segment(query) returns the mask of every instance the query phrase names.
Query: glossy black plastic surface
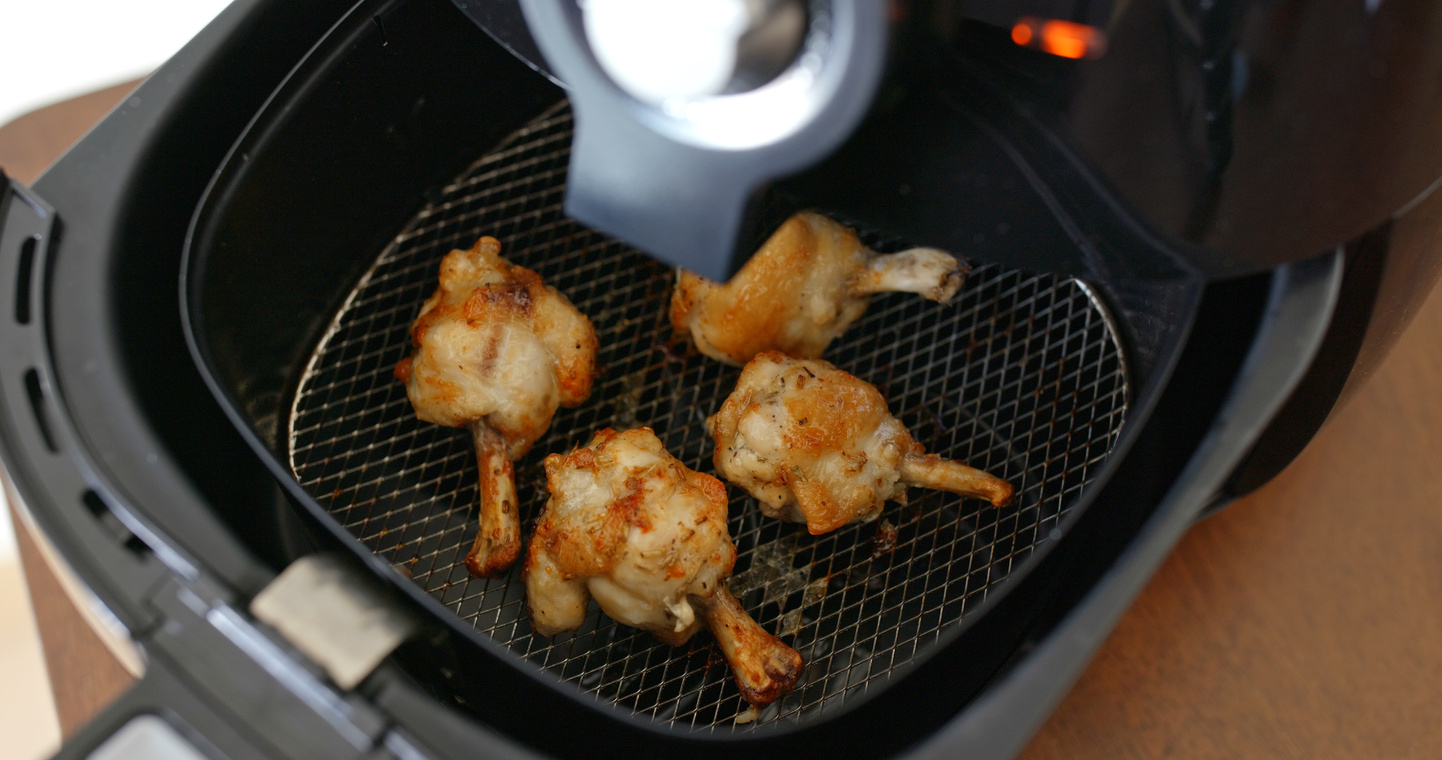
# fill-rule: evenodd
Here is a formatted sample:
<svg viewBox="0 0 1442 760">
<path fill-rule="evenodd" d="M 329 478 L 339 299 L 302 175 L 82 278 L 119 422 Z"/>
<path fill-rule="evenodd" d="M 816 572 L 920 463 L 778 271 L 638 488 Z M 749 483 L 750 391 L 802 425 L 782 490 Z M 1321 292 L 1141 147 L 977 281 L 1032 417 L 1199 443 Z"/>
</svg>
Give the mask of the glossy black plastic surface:
<svg viewBox="0 0 1442 760">
<path fill-rule="evenodd" d="M 364 3 L 321 44 L 243 140 L 224 167 L 208 233 L 234 220 L 232 246 L 207 248 L 206 274 L 187 283 L 206 297 L 197 321 L 220 404 L 211 398 L 185 352 L 174 298 L 183 232 L 191 210 L 230 145 L 291 65 L 344 13 L 344 4 L 237 3 L 205 38 L 150 82 L 35 186 L 61 214 L 54 256 L 33 259 L 31 317 L 48 327 L 7 331 L 6 350 L 52 372 L 40 386 L 45 407 L 74 432 L 61 469 L 32 418 L 23 374 L 6 387 L 6 463 L 52 535 L 90 583 L 139 631 L 152 623 L 142 589 L 162 571 L 145 548 L 127 549 L 131 537 L 218 577 L 245 596 L 264 584 L 273 569 L 315 546 L 337 548 L 365 565 L 364 550 L 307 508 L 304 494 L 289 491 L 295 510 L 254 454 L 271 455 L 277 407 L 323 320 L 364 262 L 424 198 L 429 184 L 448 176 L 557 93 L 543 80 L 505 56 L 443 2 Z M 1135 542 L 1154 510 L 1185 484 L 1186 465 L 1222 404 L 1265 306 L 1265 277 L 1206 288 L 1192 278 L 1117 277 L 1103 289 L 1130 347 L 1138 384 L 1135 419 L 1106 475 L 1125 488 L 1096 489 L 1056 550 L 1041 556 L 976 624 L 958 632 L 948 648 L 869 703 L 811 730 L 719 743 L 661 734 L 582 705 L 440 621 L 361 688 L 363 693 L 438 751 L 464 757 L 498 731 L 541 751 L 571 755 L 602 748 L 644 754 L 876 755 L 901 752 L 964 722 L 989 694 L 1046 700 L 1066 688 L 1065 669 L 1017 680 L 1030 652 L 1067 636 L 1066 611 L 1087 602 L 1124 603 L 1129 593 L 1101 582 L 1117 574 L 1140 579 L 1150 570 L 1127 559 L 1139 549 L 1165 551 L 1167 538 Z M 979 714 L 969 729 L 1019 742 L 1032 724 Z M 1024 78 L 1003 82 L 1023 111 L 1051 109 L 1052 90 L 1026 87 Z M 431 68 L 475 66 L 491 62 L 449 86 Z M 73 489 L 87 484 L 103 491 L 102 508 L 91 513 Z M 7 271 L 20 278 L 23 249 L 4 252 Z M 123 515 L 126 535 L 106 534 L 105 514 Z M 1338 218 L 1341 235 L 1372 213 Z M 1267 234 L 1301 234 L 1294 220 Z M 1065 654 L 1068 667 L 1080 667 L 1084 651 Z M 498 97 L 474 100 L 471 85 Z M 1141 208 L 1134 187 L 1119 194 Z M 1067 189 L 1065 175 L 1047 186 Z"/>
</svg>

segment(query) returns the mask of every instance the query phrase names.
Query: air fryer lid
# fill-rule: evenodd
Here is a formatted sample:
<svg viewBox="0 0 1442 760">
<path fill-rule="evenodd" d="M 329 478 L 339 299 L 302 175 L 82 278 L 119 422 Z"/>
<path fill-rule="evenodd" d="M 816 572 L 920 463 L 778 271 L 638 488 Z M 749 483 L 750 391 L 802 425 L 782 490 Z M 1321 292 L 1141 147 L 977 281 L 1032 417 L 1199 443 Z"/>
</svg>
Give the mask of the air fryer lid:
<svg viewBox="0 0 1442 760">
<path fill-rule="evenodd" d="M 807 647 L 817 676 L 755 726 L 732 727 L 739 705 L 704 650 L 671 651 L 593 617 L 578 635 L 546 642 L 527 632 L 515 578 L 483 582 L 458 575 L 458 560 L 473 518 L 473 477 L 456 432 L 415 423 L 389 371 L 406 351 L 405 327 L 431 287 L 439 255 L 484 233 L 501 237 L 506 255 L 536 268 L 592 316 L 601 331 L 606 372 L 591 403 L 558 417 L 539 451 L 565 450 L 602 425 L 652 424 L 674 452 L 702 469 L 709 449 L 698 425 L 735 379 L 668 340 L 662 314 L 670 273 L 636 253 L 567 221 L 558 213 L 570 126 L 558 92 L 440 4 L 396 1 L 359 4 L 275 95 L 234 148 L 195 216 L 183 285 L 189 339 L 204 376 L 238 428 L 287 490 L 316 543 L 354 553 L 437 621 L 438 634 L 400 653 L 401 663 L 435 693 L 493 725 L 553 749 L 589 738 L 664 747 L 705 737 L 733 738 L 771 750 L 844 746 L 866 735 L 869 748 L 904 746 L 966 703 L 1013 655 L 1067 565 L 1046 562 L 1099 495 L 1116 461 L 1157 401 L 1202 292 L 1195 279 L 1114 277 L 1091 288 L 1063 278 L 979 266 L 966 297 L 946 309 L 904 299 L 878 299 L 867 319 L 829 357 L 881 385 L 897 412 L 934 451 L 968 459 L 1017 480 L 1024 496 L 1011 512 L 931 496 L 888 512 L 902 538 L 888 553 L 864 526 L 820 539 L 797 536 L 793 526 L 762 523 L 744 498 L 733 501 L 732 530 L 745 556 L 737 568 L 747 606 L 767 625 Z M 1058 218 L 1035 202 L 1013 211 L 1016 229 L 1056 229 Z M 534 457 L 521 465 L 518 481 L 533 514 L 540 501 Z M 945 693 L 915 692 L 908 686 L 925 670 L 953 678 Z M 1140 513 L 1128 511 L 1105 546 L 1120 548 Z M 529 718 L 537 713 L 567 715 L 564 730 L 544 729 Z M 1224 377 L 1237 365 L 1225 357 L 1190 380 Z M 965 219 L 967 210 L 937 204 L 935 214 Z M 1132 411 L 1121 426 L 1130 370 Z M 1131 491 L 1143 502 L 1161 483 Z M 901 241 L 869 232 L 883 249 Z M 474 76 L 435 77 L 439 70 L 474 72 Z M 1138 244 L 1124 237 L 1105 251 Z M 1242 324 L 1255 310 L 1234 308 Z"/>
<path fill-rule="evenodd" d="M 746 63 L 748 49 L 700 19 L 718 6 L 687 4 L 631 24 L 607 23 L 611 4 L 545 0 L 479 4 L 456 0 L 470 18 L 528 63 L 560 78 L 578 115 L 565 206 L 567 215 L 666 261 L 718 280 L 726 280 L 791 212 L 815 204 L 883 221 L 896 233 L 951 251 L 994 233 L 941 221 L 923 209 L 945 194 L 953 204 L 1012 200 L 997 188 L 967 187 L 969 177 L 990 178 L 991 165 L 977 156 L 957 156 L 971 141 L 958 135 L 996 127 L 994 94 L 970 85 L 978 70 L 945 51 L 944 38 L 1030 74 L 1075 70 L 1076 63 L 1017 48 L 1007 34 L 1013 21 L 1024 16 L 1056 16 L 1101 25 L 1110 20 L 1113 4 L 1103 0 L 1071 7 L 1023 2 L 974 9 L 966 3 L 897 2 L 889 5 L 843 0 L 719 4 L 759 28 L 775 17 L 775 6 L 793 5 L 804 22 L 766 36 L 789 62 L 775 76 L 693 93 L 674 72 Z M 1050 187 L 1078 168 L 1064 145 L 1052 145 L 1032 112 L 988 136 L 1037 170 L 1018 178 L 1057 213 L 1092 220 L 1068 229 L 1071 239 L 1058 246 L 1003 244 L 990 251 L 991 260 L 1020 268 L 1078 276 L 1102 276 L 1088 227 L 1132 224 L 1094 180 L 1081 197 Z M 1146 245 L 1117 247 L 1130 269 L 1231 277 L 1281 264 L 1276 254 L 1233 259 L 1199 247 Z M 671 66 L 656 65 L 661 50 L 670 51 Z M 517 22 L 516 4 L 524 10 L 526 28 Z M 1123 234 L 1147 236 L 1140 228 Z"/>
</svg>

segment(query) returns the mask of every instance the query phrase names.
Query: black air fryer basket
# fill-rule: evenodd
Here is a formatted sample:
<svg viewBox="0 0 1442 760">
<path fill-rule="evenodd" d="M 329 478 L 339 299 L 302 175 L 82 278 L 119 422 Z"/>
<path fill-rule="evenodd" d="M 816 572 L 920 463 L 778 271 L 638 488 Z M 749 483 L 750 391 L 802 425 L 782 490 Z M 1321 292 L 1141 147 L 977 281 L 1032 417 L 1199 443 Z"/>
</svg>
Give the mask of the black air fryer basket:
<svg viewBox="0 0 1442 760">
<path fill-rule="evenodd" d="M 874 384 L 926 449 L 1011 479 L 1018 495 L 1007 509 L 933 492 L 887 507 L 882 520 L 817 537 L 760 515 L 752 499 L 732 487 L 729 528 L 740 554 L 730 586 L 749 612 L 807 659 L 802 684 L 751 720 L 709 635 L 674 650 L 591 609 L 581 630 L 548 639 L 531 633 L 518 570 L 498 580 L 471 579 L 462 560 L 476 532 L 476 468 L 466 432 L 418 422 L 392 369 L 409 351 L 409 323 L 434 287 L 440 257 L 492 234 L 508 259 L 536 270 L 594 321 L 602 371 L 589 402 L 562 413 L 515 471 L 526 533 L 546 496 L 540 458 L 584 443 L 598 428 L 649 426 L 686 465 L 709 472 L 712 446 L 703 423 L 734 385 L 739 371 L 700 356 L 671 331 L 666 313 L 675 270 L 562 214 L 573 118 L 565 92 L 509 54 L 446 1 L 398 0 L 306 4 L 241 0 L 31 190 L 10 190 L 0 263 L 16 296 L 16 318 L 5 326 L 5 463 L 34 520 L 146 661 L 143 683 L 65 751 L 80 756 L 138 713 L 157 713 L 197 747 L 234 756 L 469 756 L 479 754 L 758 756 L 1008 756 L 1024 743 L 1188 524 L 1229 497 L 1228 482 L 1322 345 L 1344 274 L 1341 250 L 1255 274 L 1227 273 L 1134 219 L 1044 112 L 1065 71 L 988 33 L 943 57 L 947 78 L 926 80 L 923 110 L 949 137 L 932 166 L 893 169 L 931 190 L 900 211 L 837 188 L 862 182 L 869 142 L 911 120 L 882 112 L 831 161 L 779 184 L 780 197 L 842 218 L 882 252 L 924 243 L 905 231 L 946 227 L 971 243 L 951 249 L 973 265 L 960 296 L 945 306 L 899 295 L 880 296 L 826 358 Z M 343 690 L 284 637 L 246 613 L 248 601 L 294 559 L 328 555 L 386 606 L 416 622 L 412 635 L 354 690 Z M 1064 258 L 1080 262 L 1065 273 L 1017 265 Z"/>
</svg>

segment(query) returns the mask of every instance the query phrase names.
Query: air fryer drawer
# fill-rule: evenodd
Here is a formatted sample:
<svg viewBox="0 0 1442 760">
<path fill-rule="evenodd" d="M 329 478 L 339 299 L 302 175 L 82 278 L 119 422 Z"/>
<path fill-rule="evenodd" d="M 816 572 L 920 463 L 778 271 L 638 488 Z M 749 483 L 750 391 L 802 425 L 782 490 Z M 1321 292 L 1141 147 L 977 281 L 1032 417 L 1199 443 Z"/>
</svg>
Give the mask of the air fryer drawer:
<svg viewBox="0 0 1442 760">
<path fill-rule="evenodd" d="M 892 408 L 929 449 L 1013 479 L 1020 495 L 1009 509 L 920 492 L 884 513 L 895 543 L 871 523 L 813 539 L 796 526 L 761 519 L 751 500 L 733 489 L 730 528 L 741 554 L 731 584 L 758 621 L 799 649 L 810 664 L 803 685 L 748 724 L 734 723 L 744 706 L 705 638 L 674 651 L 593 611 L 580 632 L 548 639 L 530 634 L 518 573 L 493 581 L 469 578 L 461 560 L 475 530 L 475 465 L 465 433 L 418 422 L 392 369 L 409 351 L 408 326 L 434 284 L 439 257 L 484 235 L 500 237 L 504 256 L 535 269 L 593 319 L 600 336 L 602 375 L 589 402 L 561 415 L 516 472 L 524 520 L 533 519 L 545 497 L 539 459 L 583 443 L 597 428 L 649 426 L 690 466 L 708 472 L 711 447 L 702 423 L 734 385 L 737 371 L 701 357 L 671 333 L 665 314 L 674 273 L 641 254 L 568 221 L 560 211 L 572 122 L 562 93 L 457 19 L 447 4 L 416 1 L 359 5 L 291 76 L 237 144 L 196 214 L 185 279 L 190 334 L 204 373 L 238 425 L 285 488 L 314 541 L 360 555 L 429 615 L 436 633 L 430 645 L 404 648 L 398 662 L 443 699 L 482 720 L 557 751 L 593 736 L 702 750 L 722 738 L 773 751 L 843 744 L 865 731 L 870 752 L 902 746 L 962 706 L 1012 659 L 1066 573 L 1074 548 L 1043 564 L 1102 487 L 1099 479 L 1131 420 L 1127 406 L 1153 399 L 1201 291 L 1196 282 L 1137 280 L 1090 285 L 1055 275 L 1010 271 L 978 260 L 959 299 L 944 307 L 901 296 L 877 297 L 864 320 L 828 351 L 828 359 L 881 387 Z M 507 695 L 521 691 L 575 719 L 566 729 L 542 730 Z M 880 251 L 905 244 L 858 219 L 847 219 Z M 953 685 L 940 695 L 918 691 L 918 683 L 947 672 Z M 1130 511 L 1114 530 L 1118 547 L 1142 515 Z M 887 734 L 866 729 L 878 720 L 898 727 Z"/>
</svg>

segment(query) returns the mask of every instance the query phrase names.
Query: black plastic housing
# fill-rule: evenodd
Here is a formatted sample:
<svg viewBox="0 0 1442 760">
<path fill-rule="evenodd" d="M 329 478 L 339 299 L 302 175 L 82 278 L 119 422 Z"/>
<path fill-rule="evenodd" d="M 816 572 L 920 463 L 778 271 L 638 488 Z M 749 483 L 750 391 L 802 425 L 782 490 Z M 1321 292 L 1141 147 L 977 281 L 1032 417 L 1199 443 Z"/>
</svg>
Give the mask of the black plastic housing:
<svg viewBox="0 0 1442 760">
<path fill-rule="evenodd" d="M 207 589 L 215 604 L 240 607 L 292 558 L 319 549 L 335 550 L 380 579 L 400 600 L 428 614 L 430 626 L 345 700 L 381 754 L 384 725 L 442 757 L 492 753 L 762 756 L 1007 755 L 1017 750 L 1078 673 L 1113 622 L 1197 513 L 1221 493 L 1224 480 L 1306 368 L 1331 315 L 1342 259 L 1333 255 L 1232 282 L 1208 284 L 1184 270 L 1161 277 L 1118 276 L 1096 283 L 1118 317 L 1134 370 L 1132 414 L 1115 452 L 1049 550 L 1037 552 L 981 614 L 953 630 L 934 656 L 836 720 L 721 742 L 672 733 L 604 712 L 464 627 L 346 534 L 290 478 L 272 448 L 278 409 L 326 318 L 369 260 L 439 183 L 560 94 L 553 85 L 514 60 L 443 0 L 307 3 L 240 0 L 29 190 L 8 189 L 0 203 L 0 294 L 11 304 L 0 339 L 7 360 L 0 378 L 0 455 L 30 514 L 68 564 L 150 656 L 148 684 L 66 751 L 75 756 L 136 711 L 160 711 L 230 755 L 337 756 L 370 752 L 317 715 L 310 733 L 282 697 L 296 688 L 211 637 L 166 600 L 176 586 Z M 176 285 L 185 287 L 199 369 L 187 349 Z M 1051 186 L 1082 194 L 1097 192 L 1090 176 L 1061 174 Z M 968 147 L 999 165 L 1024 159 L 983 141 Z M 190 268 L 180 277 L 187 226 L 194 220 Z M 1004 107 L 987 114 L 1002 124 L 1017 113 Z M 291 651 L 297 674 L 314 669 Z"/>
<path fill-rule="evenodd" d="M 192 343 L 200 366 L 232 420 L 285 489 L 318 547 L 352 553 L 435 621 L 437 632 L 425 646 L 408 646 L 397 658 L 408 673 L 446 701 L 538 749 L 565 755 L 593 746 L 642 748 L 646 753 L 820 755 L 847 749 L 867 755 L 895 754 L 949 721 L 1055 623 L 1126 545 L 1178 475 L 1242 361 L 1266 300 L 1269 277 L 1236 281 L 1205 296 L 1203 282 L 1178 255 L 1131 228 L 1094 246 L 1095 282 L 1118 313 L 1134 366 L 1134 412 L 1110 465 L 1083 496 L 1064 537 L 1033 557 L 983 615 L 949 632 L 934 656 L 834 720 L 722 738 L 663 732 L 651 723 L 610 712 L 479 634 L 371 554 L 293 481 L 275 435 L 285 402 L 326 322 L 380 248 L 427 197 L 426 186 L 451 178 L 489 145 L 563 95 L 550 83 L 513 59 L 479 30 L 446 23 L 450 10 L 440 3 L 394 0 L 359 4 L 294 72 L 241 137 L 202 202 L 193 226 L 183 284 Z M 1019 230 L 1037 229 L 1053 235 L 1035 244 L 1072 245 L 1065 210 L 1028 195 L 1039 189 L 1019 182 L 1008 217 Z M 974 166 L 1005 167 L 1027 164 L 983 131 L 953 131 Z M 1205 315 L 1204 328 L 1192 340 L 1201 352 L 1180 383 L 1167 385 L 1198 312 Z M 969 213 L 980 219 L 996 211 L 991 206 L 955 207 L 938 203 L 931 213 L 960 225 Z M 1089 193 L 1091 178 L 1076 174 L 1056 176 L 1053 192 Z M 1004 128 L 1017 112 L 1000 105 L 988 115 Z M 1106 487 L 1118 468 L 1126 469 L 1125 487 Z M 1106 266 L 1113 262 L 1162 262 L 1161 266 Z M 449 78 L 424 75 L 435 70 L 458 72 Z M 1008 131 L 1024 140 L 1018 122 Z"/>
</svg>

